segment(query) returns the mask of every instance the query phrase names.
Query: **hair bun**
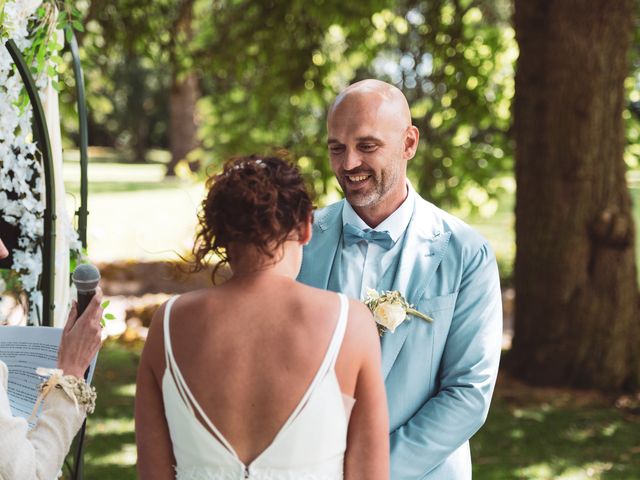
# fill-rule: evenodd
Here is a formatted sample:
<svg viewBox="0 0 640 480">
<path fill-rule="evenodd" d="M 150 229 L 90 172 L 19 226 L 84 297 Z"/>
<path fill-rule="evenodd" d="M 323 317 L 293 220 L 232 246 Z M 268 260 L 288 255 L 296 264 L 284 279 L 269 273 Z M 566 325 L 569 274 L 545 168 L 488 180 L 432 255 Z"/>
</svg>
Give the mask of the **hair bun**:
<svg viewBox="0 0 640 480">
<path fill-rule="evenodd" d="M 244 157 L 234 157 L 226 162 L 220 174 L 210 177 L 206 184 L 208 191 L 198 214 L 199 225 L 194 250 L 195 262 L 200 268 L 204 267 L 206 257 L 213 251 L 220 257 L 222 263 L 228 261 L 227 250 L 230 243 L 253 245 L 263 253 L 272 258 L 279 247 L 297 230 L 304 225 L 312 213 L 313 207 L 302 176 L 295 165 L 279 157 L 274 156 L 262 157 L 253 155 Z"/>
</svg>

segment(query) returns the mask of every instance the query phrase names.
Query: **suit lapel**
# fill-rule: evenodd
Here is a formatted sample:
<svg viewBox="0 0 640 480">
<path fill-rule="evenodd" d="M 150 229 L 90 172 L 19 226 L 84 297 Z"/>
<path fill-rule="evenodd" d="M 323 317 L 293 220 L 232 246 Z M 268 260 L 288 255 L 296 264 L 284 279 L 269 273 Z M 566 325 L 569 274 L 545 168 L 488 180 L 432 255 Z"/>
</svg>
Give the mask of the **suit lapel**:
<svg viewBox="0 0 640 480">
<path fill-rule="evenodd" d="M 424 294 L 446 252 L 451 232 L 444 232 L 442 223 L 434 216 L 431 205 L 417 196 L 414 212 L 405 235 L 404 242 L 392 288 L 398 291 L 413 305 L 417 305 Z M 411 322 L 415 322 L 416 318 L 411 318 L 401 324 L 394 333 L 385 333 L 382 339 L 382 372 L 385 379 L 389 373 L 411 329 Z"/>
<path fill-rule="evenodd" d="M 341 215 L 344 201 L 340 201 L 325 208 L 317 213 L 314 223 L 312 240 L 304 249 L 301 270 L 298 276 L 298 280 L 305 284 L 324 289 L 328 289 L 331 272 L 335 262 L 336 253 L 341 244 L 342 226 Z"/>
</svg>

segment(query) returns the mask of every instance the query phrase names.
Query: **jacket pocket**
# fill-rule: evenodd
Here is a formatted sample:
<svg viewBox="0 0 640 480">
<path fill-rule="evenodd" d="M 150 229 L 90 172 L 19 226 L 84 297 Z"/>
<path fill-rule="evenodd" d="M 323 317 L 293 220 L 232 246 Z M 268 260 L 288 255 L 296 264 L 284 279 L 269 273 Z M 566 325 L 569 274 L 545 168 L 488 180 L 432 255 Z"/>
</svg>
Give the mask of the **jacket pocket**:
<svg viewBox="0 0 640 480">
<path fill-rule="evenodd" d="M 455 292 L 450 294 L 421 299 L 416 308 L 420 312 L 431 316 L 439 312 L 443 312 L 448 310 L 453 311 L 457 297 L 457 292 Z"/>
</svg>

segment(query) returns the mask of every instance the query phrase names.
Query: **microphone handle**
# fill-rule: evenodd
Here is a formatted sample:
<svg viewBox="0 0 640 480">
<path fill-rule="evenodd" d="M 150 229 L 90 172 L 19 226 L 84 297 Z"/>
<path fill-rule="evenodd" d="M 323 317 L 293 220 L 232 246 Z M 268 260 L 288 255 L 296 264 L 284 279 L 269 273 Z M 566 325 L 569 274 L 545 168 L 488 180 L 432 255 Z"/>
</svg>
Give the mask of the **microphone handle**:
<svg viewBox="0 0 640 480">
<path fill-rule="evenodd" d="M 86 309 L 91 301 L 95 294 L 95 290 L 91 290 L 86 292 L 77 292 L 77 305 L 78 317 L 83 314 Z"/>
<path fill-rule="evenodd" d="M 72 474 L 72 478 L 76 480 L 84 478 L 84 441 L 86 429 L 86 417 L 80 430 L 76 435 L 77 441 L 77 445 L 76 452 L 74 456 L 74 466 Z M 91 290 L 86 292 L 77 291 L 77 309 L 78 317 L 82 315 L 88 306 L 95 294 L 95 290 Z M 85 380 L 87 380 L 89 375 L 90 366 L 88 366 L 84 375 Z"/>
</svg>

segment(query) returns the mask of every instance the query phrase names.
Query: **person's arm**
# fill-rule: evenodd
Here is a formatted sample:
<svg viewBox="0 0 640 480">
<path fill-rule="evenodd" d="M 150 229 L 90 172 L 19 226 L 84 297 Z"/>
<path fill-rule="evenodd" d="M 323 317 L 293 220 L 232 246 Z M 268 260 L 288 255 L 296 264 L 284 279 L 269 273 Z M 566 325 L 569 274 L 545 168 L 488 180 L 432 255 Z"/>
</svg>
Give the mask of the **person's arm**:
<svg viewBox="0 0 640 480">
<path fill-rule="evenodd" d="M 135 427 L 138 458 L 137 466 L 139 478 L 143 480 L 148 479 L 156 480 L 175 479 L 175 460 L 168 425 L 165 416 L 161 382 L 162 377 L 154 372 L 163 372 L 165 367 L 162 317 L 165 306 L 157 310 L 153 318 L 138 369 L 135 405 Z"/>
<path fill-rule="evenodd" d="M 349 424 L 344 466 L 344 480 L 364 479 L 371 480 L 387 480 L 389 476 L 389 457 L 388 414 L 385 389 L 381 372 L 381 354 L 379 338 L 374 320 L 366 307 L 361 302 L 351 301 L 348 334 L 352 332 L 361 361 L 355 388 L 355 401 Z"/>
<path fill-rule="evenodd" d="M 391 470 L 394 480 L 413 480 L 422 478 L 442 462 L 474 434 L 483 424 L 486 418 L 497 376 L 502 340 L 502 310 L 499 277 L 495 258 L 489 246 L 485 244 L 469 261 L 463 274 L 449 333 L 446 341 L 439 372 L 440 389 L 436 396 L 427 401 L 408 422 L 397 429 L 390 435 L 391 451 Z"/>
<path fill-rule="evenodd" d="M 86 415 L 86 406 L 79 406 L 77 410 L 75 404 L 62 390 L 54 388 L 44 400 L 42 410 L 33 428 L 29 432 L 26 420 L 13 417 L 10 410 L 8 398 L 3 385 L 0 394 L 0 478 L 28 480 L 50 480 L 56 478 L 75 434 L 79 429 Z M 100 319 L 103 311 L 100 306 L 101 292 L 98 291 L 82 316 L 77 319 L 76 305 L 73 306 L 63 332 L 58 357 L 58 368 L 62 369 L 64 374 L 82 378 L 84 372 L 100 347 Z"/>
<path fill-rule="evenodd" d="M 85 409 L 76 410 L 74 403 L 60 389 L 54 389 L 44 402 L 41 414 L 34 429 L 30 433 L 25 419 L 12 416 L 4 387 L 0 387 L 0 435 L 0 479 L 49 480 L 56 478 L 71 444 L 73 437 L 80 427 L 85 416 Z"/>
</svg>

